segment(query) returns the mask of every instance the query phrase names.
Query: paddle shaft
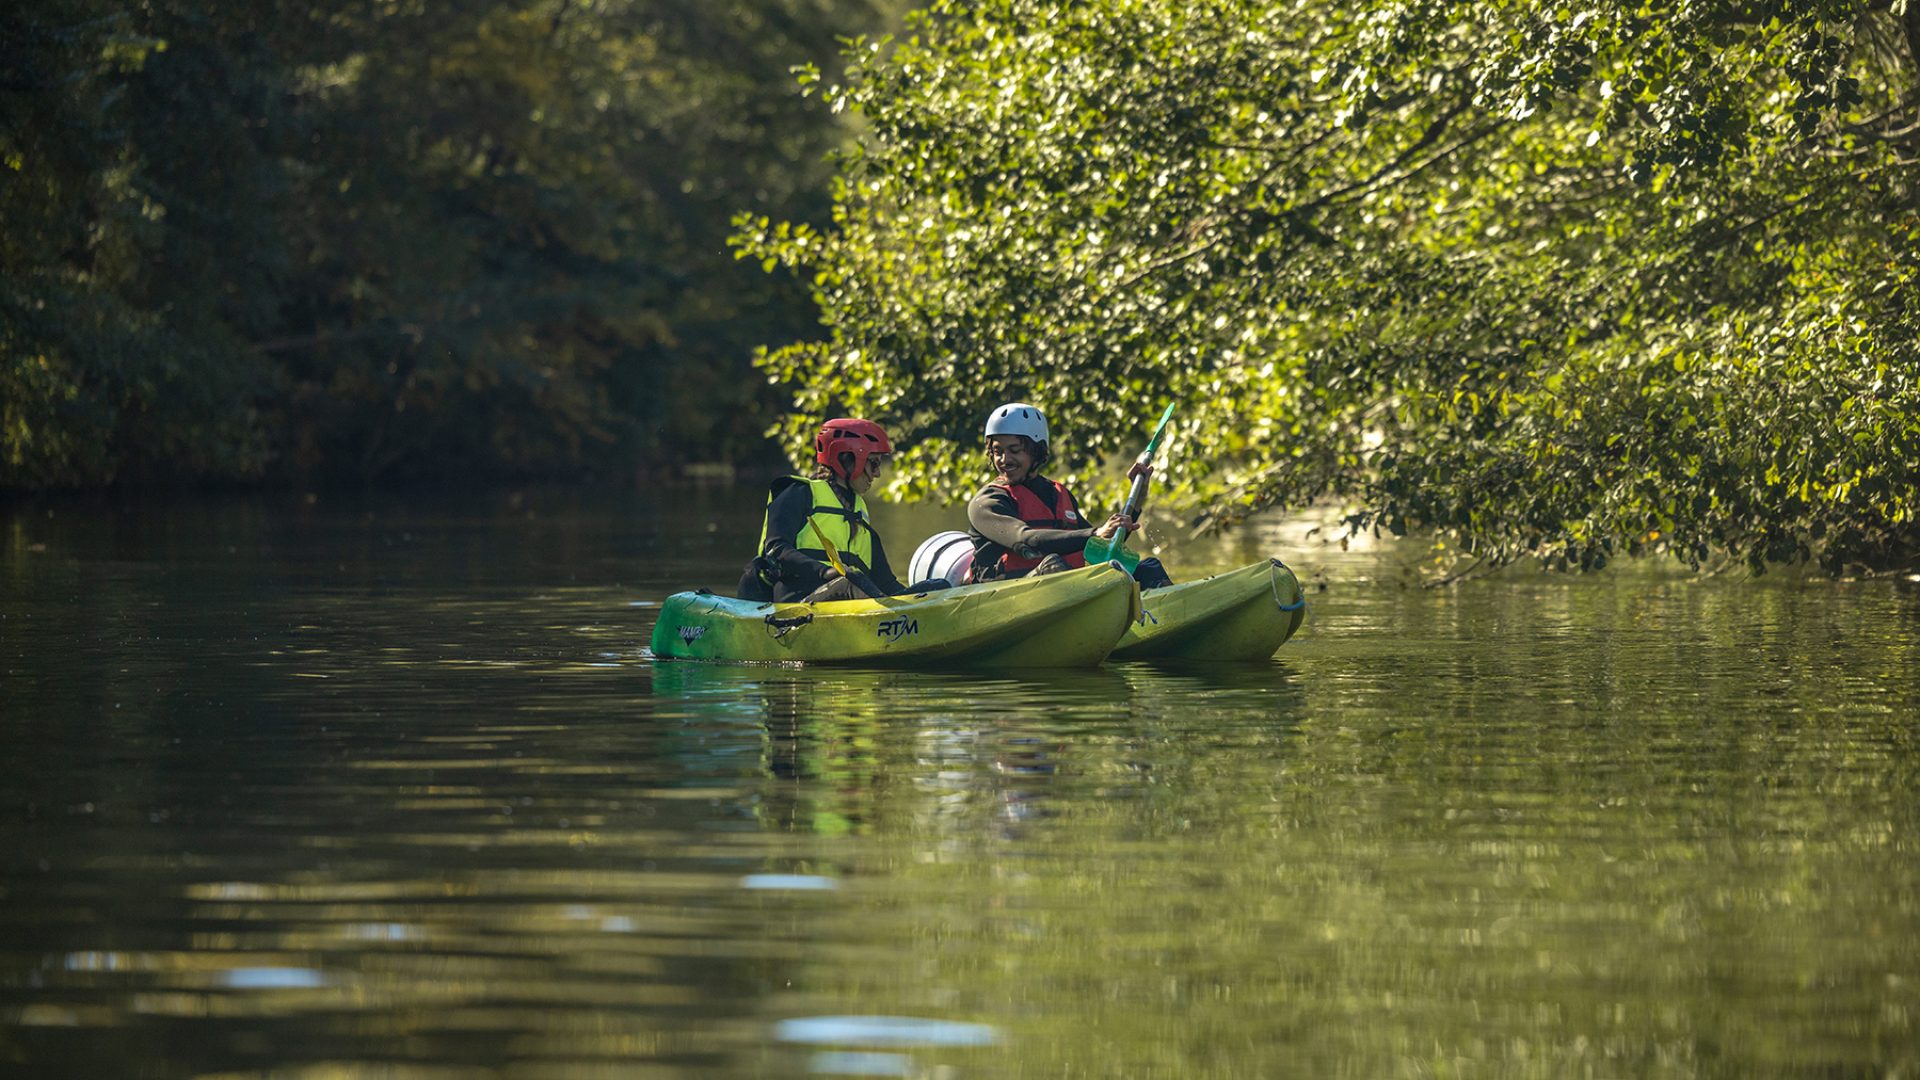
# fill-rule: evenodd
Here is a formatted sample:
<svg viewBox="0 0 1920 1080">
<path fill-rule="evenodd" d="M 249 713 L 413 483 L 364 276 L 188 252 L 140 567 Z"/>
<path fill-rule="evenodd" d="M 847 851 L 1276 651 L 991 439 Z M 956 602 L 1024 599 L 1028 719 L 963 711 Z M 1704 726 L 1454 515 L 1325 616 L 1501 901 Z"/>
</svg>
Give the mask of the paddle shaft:
<svg viewBox="0 0 1920 1080">
<path fill-rule="evenodd" d="M 1144 473 L 1133 478 L 1127 498 L 1121 510 L 1122 515 L 1129 520 L 1136 520 L 1143 509 L 1150 478 L 1148 474 Z M 1146 448 L 1137 459 L 1137 465 L 1150 466 L 1161 442 L 1173 412 L 1173 405 L 1169 404 L 1152 435 Z M 1105 546 L 1109 551 L 1123 547 L 1129 531 L 1121 525 Z"/>
<path fill-rule="evenodd" d="M 1143 509 L 1150 478 L 1145 474 L 1133 478 L 1127 498 L 1121 510 L 1121 515 L 1130 520 L 1137 519 Z M 1116 547 L 1122 545 L 1128 534 L 1126 527 L 1121 525 L 1117 530 L 1111 542 Z M 1138 459 L 1141 464 L 1148 464 L 1151 460 L 1150 455 L 1144 454 Z"/>
<path fill-rule="evenodd" d="M 835 547 L 826 537 L 819 527 L 817 523 L 809 519 L 808 524 L 821 544 L 828 557 L 829 562 L 842 577 L 847 577 L 847 570 L 840 556 Z"/>
</svg>

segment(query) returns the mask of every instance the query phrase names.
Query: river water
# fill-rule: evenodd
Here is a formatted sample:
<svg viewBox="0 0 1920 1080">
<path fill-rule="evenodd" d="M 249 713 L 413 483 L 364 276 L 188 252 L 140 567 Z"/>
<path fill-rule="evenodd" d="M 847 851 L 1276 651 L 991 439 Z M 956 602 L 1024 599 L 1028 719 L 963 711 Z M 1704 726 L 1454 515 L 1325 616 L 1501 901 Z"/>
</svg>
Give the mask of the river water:
<svg viewBox="0 0 1920 1080">
<path fill-rule="evenodd" d="M 1168 540 L 1162 557 L 1181 579 L 1278 554 L 1309 584 L 1309 621 L 1270 663 L 1211 668 L 1119 665 L 1081 672 L 926 674 L 655 663 L 643 651 L 658 602 L 677 588 L 729 585 L 760 524 L 752 491 L 716 489 L 614 496 L 564 492 L 34 502 L 0 516 L 0 1075 L 383 1078 L 792 1076 L 1475 1077 L 1914 1076 L 1920 1065 L 1920 585 L 1780 575 L 1697 579 L 1648 563 L 1577 578 L 1519 568 L 1442 591 L 1418 588 L 1424 543 L 1334 546 L 1287 517 L 1208 541 Z M 956 512 L 917 506 L 883 513 L 897 562 Z"/>
</svg>

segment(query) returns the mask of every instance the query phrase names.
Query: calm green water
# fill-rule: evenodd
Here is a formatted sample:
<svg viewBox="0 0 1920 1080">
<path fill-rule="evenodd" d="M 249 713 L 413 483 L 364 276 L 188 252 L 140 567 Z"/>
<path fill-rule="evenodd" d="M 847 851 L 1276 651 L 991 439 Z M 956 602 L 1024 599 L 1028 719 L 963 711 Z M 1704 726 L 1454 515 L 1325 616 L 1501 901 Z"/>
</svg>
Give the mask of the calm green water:
<svg viewBox="0 0 1920 1080">
<path fill-rule="evenodd" d="M 1443 592 L 1404 587 L 1416 546 L 1340 552 L 1288 521 L 1162 553 L 1178 577 L 1280 554 L 1313 586 L 1309 623 L 1272 663 L 1215 670 L 1113 665 L 1091 672 L 1001 677 L 654 664 L 642 654 L 657 601 L 678 587 L 729 584 L 760 517 L 752 494 L 717 491 L 616 499 L 567 494 L 14 506 L 0 517 L 0 1073 L 11 1076 L 630 1077 L 857 1075 L 1162 1077 L 1915 1076 L 1920 1061 L 1920 586 L 1905 582 L 1691 580 L 1648 565 L 1581 579 L 1518 571 Z M 882 518 L 900 559 L 950 516 L 915 508 Z"/>
</svg>

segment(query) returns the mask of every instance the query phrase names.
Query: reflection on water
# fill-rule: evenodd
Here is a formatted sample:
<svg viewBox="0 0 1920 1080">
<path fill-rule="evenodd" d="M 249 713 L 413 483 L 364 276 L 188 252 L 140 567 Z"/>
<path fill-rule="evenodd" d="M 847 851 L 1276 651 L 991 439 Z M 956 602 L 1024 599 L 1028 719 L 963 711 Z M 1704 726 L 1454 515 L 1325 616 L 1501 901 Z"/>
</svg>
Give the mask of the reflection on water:
<svg viewBox="0 0 1920 1080">
<path fill-rule="evenodd" d="M 997 1041 L 997 1033 L 988 1025 L 892 1016 L 826 1016 L 785 1020 L 775 1026 L 774 1036 L 784 1042 L 878 1046 L 969 1046 L 989 1045 Z"/>
<path fill-rule="evenodd" d="M 1908 1075 L 1920 1068 L 1920 861 L 1916 857 L 1920 604 L 1910 583 L 1689 581 L 1648 566 L 1577 580 L 1521 572 L 1441 593 L 1409 588 L 1393 553 L 1296 547 L 1305 528 L 1279 525 L 1163 555 L 1181 573 L 1223 568 L 1272 551 L 1326 586 L 1304 631 L 1270 664 L 1188 669 L 1131 664 L 1003 677 L 640 660 L 657 602 L 675 587 L 722 582 L 731 566 L 709 540 L 651 534 L 659 520 L 715 520 L 722 535 L 752 534 L 759 507 L 694 492 L 670 514 L 567 495 L 482 506 L 440 502 L 22 510 L 0 521 L 0 715 L 9 743 L 0 831 L 0 1071 L 9 1075 L 558 1076 L 646 1075 L 1619 1076 Z"/>
<path fill-rule="evenodd" d="M 840 887 L 836 878 L 804 874 L 751 874 L 741 879 L 741 887 L 750 889 L 816 891 L 829 891 Z"/>
</svg>

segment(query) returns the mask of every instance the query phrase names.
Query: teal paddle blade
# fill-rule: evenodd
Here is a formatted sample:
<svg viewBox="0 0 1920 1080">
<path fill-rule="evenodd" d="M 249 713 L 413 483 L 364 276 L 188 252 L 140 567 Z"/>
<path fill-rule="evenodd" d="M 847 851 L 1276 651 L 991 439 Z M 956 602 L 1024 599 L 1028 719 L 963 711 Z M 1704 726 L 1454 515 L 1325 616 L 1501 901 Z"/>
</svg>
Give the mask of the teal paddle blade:
<svg viewBox="0 0 1920 1080">
<path fill-rule="evenodd" d="M 1117 538 L 1111 539 L 1096 536 L 1089 539 L 1083 550 L 1083 556 L 1089 565 L 1117 560 L 1130 575 L 1137 567 L 1142 557 L 1125 546 L 1123 541 Z"/>
</svg>

